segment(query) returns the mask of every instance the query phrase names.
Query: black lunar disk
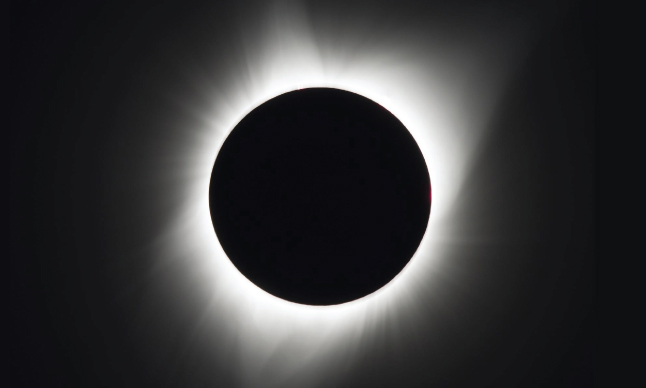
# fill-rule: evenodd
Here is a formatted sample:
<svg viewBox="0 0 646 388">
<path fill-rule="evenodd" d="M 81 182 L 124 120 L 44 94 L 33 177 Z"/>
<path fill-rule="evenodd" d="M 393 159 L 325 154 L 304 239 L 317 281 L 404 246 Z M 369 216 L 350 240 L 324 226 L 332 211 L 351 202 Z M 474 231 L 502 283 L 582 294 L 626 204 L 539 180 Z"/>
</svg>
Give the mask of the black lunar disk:
<svg viewBox="0 0 646 388">
<path fill-rule="evenodd" d="M 405 266 L 418 248 L 427 226 L 431 203 L 430 179 L 423 155 L 412 136 L 398 119 L 377 103 L 354 93 L 330 88 L 312 88 L 289 92 L 269 100 L 252 111 L 235 127 L 223 144 L 216 158 L 210 184 L 210 210 L 216 234 L 227 256 L 244 276 L 267 292 L 285 300 L 308 305 L 330 305 L 348 302 L 373 293 L 391 281 Z"/>
</svg>

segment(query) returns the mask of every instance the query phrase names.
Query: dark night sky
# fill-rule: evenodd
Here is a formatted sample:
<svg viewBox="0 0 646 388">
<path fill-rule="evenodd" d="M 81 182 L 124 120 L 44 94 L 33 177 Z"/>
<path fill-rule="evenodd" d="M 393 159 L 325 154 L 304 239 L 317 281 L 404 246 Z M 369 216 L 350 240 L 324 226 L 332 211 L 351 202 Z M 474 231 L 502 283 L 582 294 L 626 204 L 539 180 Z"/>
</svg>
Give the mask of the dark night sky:
<svg viewBox="0 0 646 388">
<path fill-rule="evenodd" d="M 192 151 L 173 128 L 193 125 L 198 119 L 168 102 L 179 100 L 199 111 L 213 103 L 189 82 L 195 68 L 221 82 L 240 76 L 231 70 L 253 45 L 242 47 L 237 37 L 254 38 L 254 23 L 265 8 L 262 2 L 217 3 L 189 6 L 187 2 L 18 2 L 11 4 L 10 146 L 11 308 L 11 386 L 213 386 L 242 386 L 236 348 L 217 358 L 194 329 L 207 300 L 189 280 L 198 269 L 178 266 L 158 268 L 154 248 L 176 216 L 171 181 L 177 172 L 169 155 L 192 155 Z M 352 42 L 375 49 L 383 36 L 398 36 L 404 28 L 415 37 L 409 44 L 421 55 L 433 55 L 432 40 L 446 32 L 449 42 L 468 41 L 482 17 L 500 26 L 520 15 L 534 24 L 534 32 L 486 123 L 486 135 L 478 145 L 451 214 L 457 221 L 448 223 L 458 244 L 445 259 L 451 274 L 441 277 L 418 298 L 419 311 L 400 319 L 400 332 L 384 330 L 384 336 L 368 336 L 352 354 L 345 370 L 326 358 L 325 365 L 309 365 L 314 386 L 426 387 L 430 386 L 563 387 L 592 386 L 596 342 L 595 227 L 595 136 L 596 18 L 593 2 L 441 2 L 312 2 L 305 5 L 317 36 L 335 37 L 371 29 L 374 33 Z M 273 357 L 267 364 L 268 375 L 285 361 Z M 277 386 L 299 386 L 299 374 Z M 150 282 L 157 282 L 158 296 L 150 297 Z M 224 336 L 225 329 L 213 329 L 212 337 Z"/>
</svg>

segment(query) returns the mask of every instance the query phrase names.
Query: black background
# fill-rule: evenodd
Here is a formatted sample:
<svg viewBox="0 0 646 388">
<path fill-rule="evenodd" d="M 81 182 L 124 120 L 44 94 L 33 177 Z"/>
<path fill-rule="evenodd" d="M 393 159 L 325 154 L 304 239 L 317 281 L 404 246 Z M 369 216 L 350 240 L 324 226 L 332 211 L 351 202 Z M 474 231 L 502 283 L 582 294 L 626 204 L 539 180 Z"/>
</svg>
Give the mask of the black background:
<svg viewBox="0 0 646 388">
<path fill-rule="evenodd" d="M 259 4 L 212 4 L 192 7 L 183 2 L 123 2 L 18 2 L 11 4 L 10 125 L 11 330 L 10 334 L 11 386 L 236 386 L 236 379 L 228 362 L 202 361 L 207 366 L 195 369 L 172 356 L 186 339 L 199 301 L 185 301 L 185 310 L 160 322 L 157 316 L 143 317 L 139 290 L 153 258 L 132 254 L 155 237 L 169 216 L 141 204 L 160 201 L 143 195 L 142 180 L 149 167 L 131 156 L 157 147 L 155 127 L 143 118 L 168 108 L 162 98 L 163 90 L 183 90 L 173 61 L 199 62 L 205 46 L 218 47 L 223 62 L 238 48 L 231 38 L 238 15 L 256 10 Z M 556 17 L 546 19 L 528 57 L 503 98 L 459 200 L 460 218 L 467 220 L 455 234 L 472 235 L 492 233 L 519 237 L 466 248 L 454 259 L 452 279 L 459 279 L 442 309 L 418 312 L 420 326 L 429 316 L 441 322 L 424 334 L 405 340 L 398 351 L 382 349 L 379 344 L 367 345 L 356 365 L 339 382 L 343 386 L 592 386 L 595 336 L 595 134 L 594 130 L 596 18 L 592 1 L 553 6 Z M 340 15 L 391 18 L 424 28 L 429 15 L 469 13 L 474 3 L 330 3 L 325 6 Z M 133 328 L 135 318 L 167 328 L 163 340 L 142 342 Z M 491 7 L 532 8 L 533 4 L 489 2 Z M 168 289 L 183 289 L 182 271 Z M 215 63 L 212 72 L 225 71 Z M 324 7 L 312 4 L 312 13 Z"/>
</svg>

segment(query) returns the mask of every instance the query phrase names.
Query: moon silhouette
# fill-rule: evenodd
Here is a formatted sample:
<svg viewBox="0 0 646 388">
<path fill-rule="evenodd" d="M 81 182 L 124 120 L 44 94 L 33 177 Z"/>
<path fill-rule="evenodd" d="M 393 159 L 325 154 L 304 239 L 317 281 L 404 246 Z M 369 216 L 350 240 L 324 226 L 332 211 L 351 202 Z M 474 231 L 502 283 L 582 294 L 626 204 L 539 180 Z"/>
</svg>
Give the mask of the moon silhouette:
<svg viewBox="0 0 646 388">
<path fill-rule="evenodd" d="M 222 248 L 239 271 L 258 287 L 279 298 L 306 305 L 331 305 L 345 303 L 373 293 L 388 283 L 404 268 L 416 251 L 426 231 L 431 205 L 431 189 L 429 173 L 423 156 L 413 136 L 393 114 L 372 100 L 351 92 L 329 88 L 311 88 L 282 94 L 257 107 L 240 121 L 225 140 L 216 158 L 210 183 L 210 209 L 215 231 Z"/>
</svg>

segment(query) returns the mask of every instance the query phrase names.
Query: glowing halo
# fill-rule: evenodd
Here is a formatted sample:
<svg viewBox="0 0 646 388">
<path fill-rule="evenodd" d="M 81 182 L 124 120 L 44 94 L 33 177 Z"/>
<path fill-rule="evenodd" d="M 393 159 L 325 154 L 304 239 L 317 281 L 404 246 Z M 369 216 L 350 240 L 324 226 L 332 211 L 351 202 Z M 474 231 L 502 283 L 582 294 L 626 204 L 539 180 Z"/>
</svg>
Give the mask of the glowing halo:
<svg viewBox="0 0 646 388">
<path fill-rule="evenodd" d="M 451 56 L 452 42 L 432 42 L 426 52 L 417 50 L 422 42 L 391 40 L 359 50 L 347 42 L 326 42 L 318 40 L 301 8 L 273 8 L 259 31 L 246 30 L 242 40 L 241 66 L 227 67 L 227 79 L 210 88 L 198 83 L 211 102 L 212 110 L 190 113 L 201 120 L 202 128 L 181 129 L 183 145 L 173 144 L 171 159 L 176 161 L 176 175 L 189 180 L 174 195 L 181 205 L 173 209 L 173 221 L 157 241 L 154 250 L 159 262 L 180 260 L 196 270 L 195 280 L 209 304 L 198 329 L 212 345 L 217 358 L 237 357 L 238 375 L 244 386 L 276 386 L 288 379 L 299 381 L 300 386 L 306 386 L 328 370 L 344 370 L 363 344 L 391 329 L 396 334 L 398 324 L 416 330 L 413 320 L 424 292 L 429 289 L 455 239 L 451 232 L 456 225 L 454 204 L 474 153 L 482 137 L 495 101 L 508 80 L 506 75 L 517 60 L 516 45 L 504 40 L 509 33 L 492 34 L 487 50 L 500 54 L 482 56 L 479 47 L 463 47 Z M 267 293 L 246 279 L 227 258 L 214 232 L 209 207 L 209 187 L 212 169 L 221 146 L 231 130 L 252 110 L 271 98 L 290 91 L 309 87 L 328 87 L 356 93 L 380 104 L 400 120 L 415 139 L 426 162 L 433 189 L 433 205 L 426 232 L 415 254 L 403 270 L 388 284 L 373 294 L 345 304 L 326 306 L 307 306 L 286 301 Z M 276 356 L 283 361 L 269 378 L 262 370 Z M 351 60 L 346 54 L 353 51 Z"/>
</svg>

